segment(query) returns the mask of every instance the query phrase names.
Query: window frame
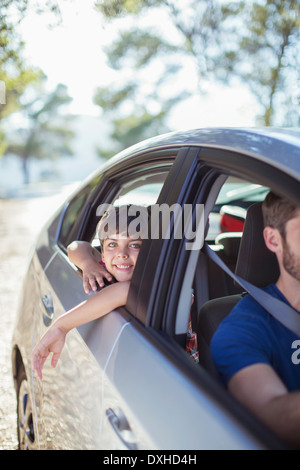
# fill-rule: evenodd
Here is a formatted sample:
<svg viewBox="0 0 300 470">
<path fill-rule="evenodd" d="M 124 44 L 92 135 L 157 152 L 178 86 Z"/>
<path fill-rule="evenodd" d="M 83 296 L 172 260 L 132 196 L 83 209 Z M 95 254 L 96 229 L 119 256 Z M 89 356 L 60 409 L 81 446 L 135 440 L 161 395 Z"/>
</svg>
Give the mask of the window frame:
<svg viewBox="0 0 300 470">
<path fill-rule="evenodd" d="M 145 325 L 165 333 L 177 342 L 182 342 L 182 333 L 180 329 L 176 333 L 176 325 L 188 324 L 187 317 L 181 321 L 177 318 L 180 301 L 180 295 L 185 299 L 189 298 L 193 283 L 198 256 L 192 252 L 186 253 L 183 247 L 187 240 L 183 238 L 182 240 L 174 240 L 171 248 L 166 241 L 158 240 L 148 241 L 142 246 L 142 250 L 148 251 L 142 271 L 139 268 L 138 263 L 131 283 L 132 285 L 127 307 Z M 206 148 L 199 144 L 199 146 L 185 147 L 188 149 L 183 166 L 190 166 L 190 172 L 186 168 L 181 170 L 173 187 L 178 187 L 183 183 L 186 187 L 178 190 L 166 201 L 172 204 L 176 202 L 183 203 L 204 204 L 206 208 L 205 213 L 205 224 L 216 200 L 209 202 L 210 210 L 206 207 L 211 191 L 211 187 L 219 176 L 224 176 L 224 182 L 228 176 L 242 177 L 247 180 L 269 187 L 281 194 L 289 193 L 290 198 L 299 202 L 299 182 L 290 175 L 285 173 L 270 162 L 255 160 L 252 155 L 241 151 L 237 152 L 230 149 Z M 190 278 L 186 280 L 186 266 L 191 263 L 192 269 Z M 200 191 L 195 187 L 201 179 Z M 192 171 L 197 171 L 193 178 L 189 178 Z M 193 150 L 197 160 L 191 159 Z M 160 283 L 160 279 L 166 279 L 165 283 Z M 155 265 L 155 269 L 151 269 L 151 263 Z M 155 299 L 151 297 L 155 291 Z M 165 264 L 161 261 L 165 259 Z"/>
<path fill-rule="evenodd" d="M 179 149 L 173 147 L 168 149 L 143 151 L 136 155 L 126 157 L 115 163 L 113 163 L 107 168 L 102 171 L 85 186 L 68 202 L 63 210 L 58 232 L 56 238 L 56 242 L 59 248 L 65 253 L 67 252 L 67 247 L 73 240 L 91 240 L 94 229 L 93 224 L 90 222 L 92 218 L 96 219 L 96 215 L 97 207 L 102 203 L 112 203 L 121 185 L 125 183 L 143 176 L 155 174 L 157 170 L 162 171 L 167 173 L 171 168 Z M 63 234 L 64 227 L 68 216 L 81 195 L 87 192 L 84 202 L 77 212 L 75 222 L 71 226 L 68 234 Z"/>
</svg>

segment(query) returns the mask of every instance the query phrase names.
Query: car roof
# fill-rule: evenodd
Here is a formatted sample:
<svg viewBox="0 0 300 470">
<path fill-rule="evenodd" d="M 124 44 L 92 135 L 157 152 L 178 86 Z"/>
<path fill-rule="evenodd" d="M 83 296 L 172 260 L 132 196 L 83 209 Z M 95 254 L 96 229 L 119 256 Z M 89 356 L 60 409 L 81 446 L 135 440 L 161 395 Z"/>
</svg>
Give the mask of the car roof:
<svg viewBox="0 0 300 470">
<path fill-rule="evenodd" d="M 241 152 L 246 154 L 259 161 L 268 163 L 300 181 L 300 128 L 272 128 L 268 127 L 260 128 L 235 128 L 231 127 L 213 128 L 214 127 L 186 130 L 173 132 L 157 136 L 140 142 L 122 151 L 100 166 L 92 175 L 98 174 L 100 170 L 104 171 L 117 163 L 127 159 L 136 154 L 163 149 L 185 146 L 204 146 L 205 148 L 226 149 L 235 152 Z"/>
<path fill-rule="evenodd" d="M 280 165 L 285 169 L 289 168 L 294 172 L 300 173 L 300 128 L 206 128 L 202 129 L 194 129 L 174 132 L 158 136 L 141 142 L 117 154 L 111 161 L 116 161 L 126 157 L 131 154 L 138 153 L 142 151 L 168 146 L 172 147 L 180 145 L 205 145 L 205 147 L 222 148 L 235 151 L 242 151 L 251 155 L 262 161 L 270 160 L 274 163 Z"/>
</svg>

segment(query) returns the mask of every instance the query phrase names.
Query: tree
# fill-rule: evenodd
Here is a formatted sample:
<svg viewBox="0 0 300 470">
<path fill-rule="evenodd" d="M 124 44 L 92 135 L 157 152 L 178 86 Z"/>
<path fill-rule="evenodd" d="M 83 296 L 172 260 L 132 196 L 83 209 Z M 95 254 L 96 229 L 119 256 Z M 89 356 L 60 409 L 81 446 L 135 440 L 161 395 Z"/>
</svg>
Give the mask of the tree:
<svg viewBox="0 0 300 470">
<path fill-rule="evenodd" d="M 8 142 L 6 153 L 16 155 L 21 158 L 25 183 L 29 183 L 29 170 L 28 166 L 30 158 L 41 159 L 56 159 L 63 155 L 72 155 L 72 151 L 70 145 L 73 133 L 69 127 L 69 117 L 58 112 L 60 108 L 69 103 L 71 99 L 68 95 L 66 85 L 59 84 L 51 94 L 40 89 L 34 88 L 31 95 L 22 107 L 22 114 L 24 118 L 24 126 L 18 129 L 11 137 Z"/>
<path fill-rule="evenodd" d="M 225 64 L 228 57 L 230 62 L 225 69 L 239 77 L 247 84 L 262 107 L 262 112 L 259 118 L 259 122 L 266 126 L 277 125 L 300 125 L 299 101 L 300 69 L 299 61 L 300 51 L 300 5 L 298 0 L 266 0 L 252 3 L 244 2 L 242 10 L 246 31 L 237 43 L 237 47 L 225 56 Z"/>
<path fill-rule="evenodd" d="M 203 92 L 206 83 L 220 81 L 230 86 L 243 82 L 249 87 L 262 109 L 259 119 L 265 125 L 299 125 L 299 107 L 296 102 L 300 49 L 299 43 L 300 7 L 298 0 L 250 0 L 246 1 L 202 0 L 102 0 L 97 2 L 97 8 L 110 22 L 109 27 L 116 26 L 117 33 L 114 41 L 107 48 L 109 67 L 122 72 L 122 82 L 119 77 L 107 87 L 98 88 L 94 101 L 112 118 L 114 125 L 113 135 L 122 148 L 134 134 L 134 141 L 154 133 L 159 128 L 165 131 L 166 119 L 173 107 L 189 95 Z M 132 122 L 143 125 L 132 127 Z M 119 134 L 120 123 L 123 130 Z"/>
<path fill-rule="evenodd" d="M 60 10 L 58 4 L 55 0 L 48 0 L 45 4 L 31 0 L 0 0 L 0 81 L 4 82 L 5 86 L 5 105 L 0 104 L 0 158 L 7 149 L 7 141 L 3 127 L 3 123 L 8 116 L 21 108 L 21 98 L 23 94 L 30 85 L 36 84 L 42 79 L 43 75 L 42 71 L 37 68 L 27 64 L 23 57 L 24 43 L 16 30 L 16 26 L 21 22 L 30 6 L 42 13 L 46 11 L 53 13 L 54 23 L 60 21 Z"/>
</svg>

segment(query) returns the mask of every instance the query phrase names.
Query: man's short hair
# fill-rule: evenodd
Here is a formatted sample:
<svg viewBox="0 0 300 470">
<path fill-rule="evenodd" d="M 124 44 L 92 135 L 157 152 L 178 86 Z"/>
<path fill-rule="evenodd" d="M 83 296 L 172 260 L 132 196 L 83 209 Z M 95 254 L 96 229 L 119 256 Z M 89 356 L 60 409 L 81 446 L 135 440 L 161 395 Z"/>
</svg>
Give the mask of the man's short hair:
<svg viewBox="0 0 300 470">
<path fill-rule="evenodd" d="M 289 220 L 295 217 L 300 209 L 300 207 L 286 199 L 270 191 L 263 202 L 262 207 L 264 226 L 270 226 L 277 229 L 283 238 L 285 239 L 286 233 L 286 225 Z"/>
</svg>

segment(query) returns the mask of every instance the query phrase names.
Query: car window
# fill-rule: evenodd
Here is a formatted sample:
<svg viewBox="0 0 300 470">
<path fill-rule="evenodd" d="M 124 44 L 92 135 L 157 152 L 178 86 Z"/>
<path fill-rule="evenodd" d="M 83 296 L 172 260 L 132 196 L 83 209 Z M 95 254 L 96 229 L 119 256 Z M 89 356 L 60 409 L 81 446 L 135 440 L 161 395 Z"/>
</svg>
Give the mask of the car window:
<svg viewBox="0 0 300 470">
<path fill-rule="evenodd" d="M 205 239 L 212 249 L 225 263 L 230 270 L 234 273 L 245 219 L 248 207 L 255 202 L 263 200 L 269 188 L 260 184 L 256 181 L 251 181 L 238 177 L 229 176 L 225 174 L 216 173 L 215 184 L 210 184 L 209 191 L 205 206 L 209 212 L 209 222 L 208 229 Z M 186 287 L 182 289 L 178 306 L 175 327 L 175 335 L 183 334 L 190 312 L 186 307 L 186 299 L 190 298 L 191 290 L 194 295 L 192 311 L 199 312 L 200 308 L 209 300 L 228 296 L 241 294 L 244 290 L 233 281 L 231 277 L 200 251 L 192 249 L 185 271 L 181 276 Z"/>
<path fill-rule="evenodd" d="M 219 234 L 229 232 L 242 232 L 247 210 L 248 207 L 255 202 L 263 201 L 269 189 L 265 186 L 248 181 L 235 177 L 228 177 L 221 188 L 213 210 L 210 214 L 209 219 L 209 230 L 207 236 L 207 240 L 214 241 Z"/>
<path fill-rule="evenodd" d="M 136 179 L 130 179 L 121 185 L 114 199 L 110 202 L 113 206 L 117 206 L 131 204 L 136 204 L 147 207 L 156 203 L 160 193 L 168 172 L 160 172 L 152 174 L 146 176 L 142 176 Z M 95 232 L 94 233 L 91 242 L 94 247 L 100 247 L 100 243 Z M 96 221 L 98 223 L 99 216 Z"/>
<path fill-rule="evenodd" d="M 74 197 L 67 206 L 63 215 L 58 241 L 58 245 L 66 252 L 67 246 L 75 240 L 83 240 L 91 242 L 95 246 L 100 246 L 95 236 L 95 230 L 101 216 L 101 208 L 102 204 L 119 206 L 125 204 L 137 204 L 147 206 L 154 204 L 157 201 L 165 180 L 176 157 L 176 151 L 169 150 L 166 152 L 154 152 L 148 155 L 139 156 L 135 164 L 133 163 L 130 167 L 126 166 L 121 162 L 110 169 L 109 174 L 101 173 L 95 178 Z"/>
<path fill-rule="evenodd" d="M 155 204 L 157 200 L 162 187 L 162 183 L 152 183 L 139 186 L 125 193 L 121 193 L 114 203 L 117 206 L 125 204 L 132 204 L 138 200 L 140 205 L 150 205 Z"/>
<path fill-rule="evenodd" d="M 69 203 L 66 208 L 61 226 L 58 242 L 60 246 L 65 247 L 72 241 L 73 234 L 72 230 L 75 224 L 81 217 L 85 209 L 86 203 L 88 199 L 93 192 L 98 182 L 99 178 L 94 178 L 91 182 L 80 191 L 76 195 Z"/>
<path fill-rule="evenodd" d="M 248 208 L 256 202 L 262 202 L 270 188 L 259 184 L 255 181 L 249 181 L 241 178 L 229 176 L 219 190 L 215 204 L 209 216 L 209 230 L 206 241 L 225 263 L 230 270 L 234 272 L 237 262 L 238 254 Z M 226 274 L 211 262 L 207 261 L 208 266 L 207 287 L 207 300 L 214 298 L 241 293 L 243 289 L 233 281 L 231 277 Z"/>
</svg>

